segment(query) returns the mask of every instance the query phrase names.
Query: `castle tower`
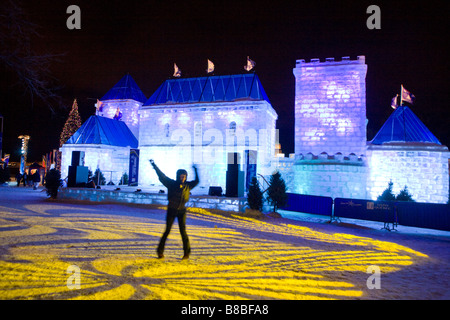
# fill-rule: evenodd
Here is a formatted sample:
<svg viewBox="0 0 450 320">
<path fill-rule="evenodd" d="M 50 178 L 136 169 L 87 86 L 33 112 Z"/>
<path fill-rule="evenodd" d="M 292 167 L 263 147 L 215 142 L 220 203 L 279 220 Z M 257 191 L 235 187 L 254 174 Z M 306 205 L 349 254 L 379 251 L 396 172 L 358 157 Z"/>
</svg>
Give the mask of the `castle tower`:
<svg viewBox="0 0 450 320">
<path fill-rule="evenodd" d="M 125 122 L 129 129 L 130 129 L 137 139 L 139 139 L 139 118 L 138 111 L 139 109 L 147 99 L 132 77 L 128 73 L 111 89 L 100 99 L 102 106 L 99 110 L 98 115 L 113 119 L 115 118 L 117 112 L 121 113 L 119 121 Z"/>
<path fill-rule="evenodd" d="M 408 106 L 399 106 L 392 114 L 372 140 L 368 144 L 367 156 L 369 169 L 368 180 L 368 198 L 375 199 L 381 194 L 391 180 L 394 184 L 393 189 L 394 194 L 398 194 L 405 185 L 415 201 L 430 203 L 447 203 L 449 192 L 449 172 L 448 161 L 450 154 L 448 147 L 443 145 L 414 113 Z"/>
<path fill-rule="evenodd" d="M 295 154 L 296 160 L 293 167 L 294 176 L 292 189 L 294 193 L 347 198 L 365 198 L 367 169 L 364 157 L 366 150 L 366 107 L 365 80 L 367 69 L 364 56 L 358 56 L 356 60 L 352 60 L 348 57 L 343 57 L 341 61 L 336 61 L 332 58 L 327 58 L 325 62 L 313 58 L 309 63 L 298 59 L 293 72 L 296 78 L 295 95 Z"/>
<path fill-rule="evenodd" d="M 324 63 L 317 59 L 313 59 L 308 63 L 303 60 L 297 60 L 296 67 L 293 71 L 296 79 L 295 94 L 295 155 L 310 153 L 317 155 L 325 151 L 329 156 L 339 152 L 345 155 L 353 153 L 357 155 L 365 154 L 366 140 L 366 95 L 365 80 L 367 69 L 364 56 L 358 56 L 357 60 L 351 60 L 347 57 L 343 57 L 341 61 L 336 61 L 332 58 L 327 58 Z"/>
</svg>

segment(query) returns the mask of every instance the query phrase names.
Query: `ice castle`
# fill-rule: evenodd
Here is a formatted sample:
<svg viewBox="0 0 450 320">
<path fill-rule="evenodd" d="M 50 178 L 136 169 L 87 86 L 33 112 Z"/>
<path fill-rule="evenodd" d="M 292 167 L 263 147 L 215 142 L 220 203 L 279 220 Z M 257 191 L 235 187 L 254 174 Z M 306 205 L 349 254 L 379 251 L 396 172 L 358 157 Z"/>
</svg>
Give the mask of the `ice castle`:
<svg viewBox="0 0 450 320">
<path fill-rule="evenodd" d="M 233 161 L 237 161 L 238 175 L 237 183 L 245 190 L 252 176 L 267 177 L 276 170 L 281 171 L 291 193 L 360 199 L 376 199 L 392 180 L 395 194 L 406 186 L 417 202 L 447 203 L 449 194 L 449 152 L 407 106 L 398 106 L 371 141 L 367 141 L 366 96 L 366 79 L 367 68 L 364 55 L 354 60 L 344 56 L 339 62 L 330 57 L 323 61 L 317 59 L 297 60 L 293 71 L 295 78 L 295 153 L 285 158 L 276 153 L 276 125 L 277 115 L 256 73 L 168 79 L 147 99 L 130 75 L 125 75 L 101 100 L 102 110 L 87 120 L 82 126 L 62 147 L 62 176 L 67 176 L 72 159 L 72 150 L 85 152 L 84 165 L 93 170 L 100 168 L 107 178 L 117 183 L 124 172 L 129 174 L 130 154 L 138 152 L 138 186 L 158 186 L 159 181 L 147 161 L 152 157 L 168 175 L 180 167 L 189 170 L 194 162 L 199 168 L 201 184 L 199 191 L 207 194 L 211 185 L 227 190 L 227 173 L 230 168 L 230 155 L 234 154 Z"/>
</svg>

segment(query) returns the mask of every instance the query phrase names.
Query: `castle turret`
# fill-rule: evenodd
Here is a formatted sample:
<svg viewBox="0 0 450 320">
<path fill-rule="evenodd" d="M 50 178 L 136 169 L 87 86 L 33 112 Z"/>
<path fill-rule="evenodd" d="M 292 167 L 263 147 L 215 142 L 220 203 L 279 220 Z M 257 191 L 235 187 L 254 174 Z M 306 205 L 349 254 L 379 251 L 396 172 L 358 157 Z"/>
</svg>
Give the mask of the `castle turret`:
<svg viewBox="0 0 450 320">
<path fill-rule="evenodd" d="M 398 106 L 369 144 L 367 152 L 369 170 L 368 179 L 368 197 L 374 199 L 378 197 L 392 180 L 394 194 L 398 194 L 406 185 L 413 199 L 418 202 L 447 203 L 449 192 L 449 170 L 448 161 L 450 154 L 447 146 L 443 145 L 414 113 L 408 106 Z"/>
<path fill-rule="evenodd" d="M 139 139 L 139 120 L 138 111 L 139 109 L 147 99 L 131 76 L 127 74 L 111 89 L 100 99 L 102 106 L 99 110 L 98 115 L 113 119 L 115 118 L 120 121 L 124 121 L 128 127 L 130 129 L 137 139 Z"/>
</svg>

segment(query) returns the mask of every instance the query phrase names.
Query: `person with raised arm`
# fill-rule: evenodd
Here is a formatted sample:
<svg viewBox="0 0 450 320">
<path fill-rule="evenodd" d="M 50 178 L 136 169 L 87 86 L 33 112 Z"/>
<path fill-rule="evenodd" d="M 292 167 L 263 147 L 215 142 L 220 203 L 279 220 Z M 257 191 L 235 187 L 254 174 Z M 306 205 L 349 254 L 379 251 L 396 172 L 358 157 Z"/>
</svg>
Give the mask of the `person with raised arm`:
<svg viewBox="0 0 450 320">
<path fill-rule="evenodd" d="M 189 199 L 191 190 L 198 185 L 199 179 L 197 169 L 194 164 L 193 167 L 195 174 L 195 179 L 191 181 L 187 181 L 187 177 L 188 175 L 186 170 L 182 169 L 177 170 L 176 175 L 176 180 L 167 177 L 156 165 L 153 160 L 149 160 L 157 174 L 160 181 L 168 190 L 168 205 L 166 217 L 166 229 L 160 240 L 157 250 L 157 255 L 159 259 L 164 258 L 164 249 L 166 240 L 171 230 L 175 218 L 178 219 L 179 228 L 183 243 L 183 249 L 184 251 L 183 260 L 188 259 L 191 251 L 189 239 L 186 230 L 186 209 L 185 204 Z"/>
</svg>

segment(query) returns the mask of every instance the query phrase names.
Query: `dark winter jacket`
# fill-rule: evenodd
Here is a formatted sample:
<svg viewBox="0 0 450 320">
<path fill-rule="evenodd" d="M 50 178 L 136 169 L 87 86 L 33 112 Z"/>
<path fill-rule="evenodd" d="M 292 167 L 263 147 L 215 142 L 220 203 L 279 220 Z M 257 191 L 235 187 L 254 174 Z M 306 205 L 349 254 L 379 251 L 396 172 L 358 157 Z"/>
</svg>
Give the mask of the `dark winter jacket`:
<svg viewBox="0 0 450 320">
<path fill-rule="evenodd" d="M 40 176 L 38 172 L 35 172 L 32 176 L 33 182 L 40 182 L 41 178 L 40 180 Z"/>
<path fill-rule="evenodd" d="M 184 173 L 187 177 L 187 172 L 184 170 L 178 170 L 176 180 L 171 179 L 166 176 L 154 163 L 153 166 L 155 170 L 161 183 L 168 189 L 168 207 L 174 209 L 178 210 L 185 209 L 185 203 L 189 200 L 190 192 L 199 182 L 198 175 L 196 167 L 193 167 L 195 172 L 195 179 L 192 181 L 186 181 L 182 184 L 180 180 L 180 175 Z"/>
</svg>

